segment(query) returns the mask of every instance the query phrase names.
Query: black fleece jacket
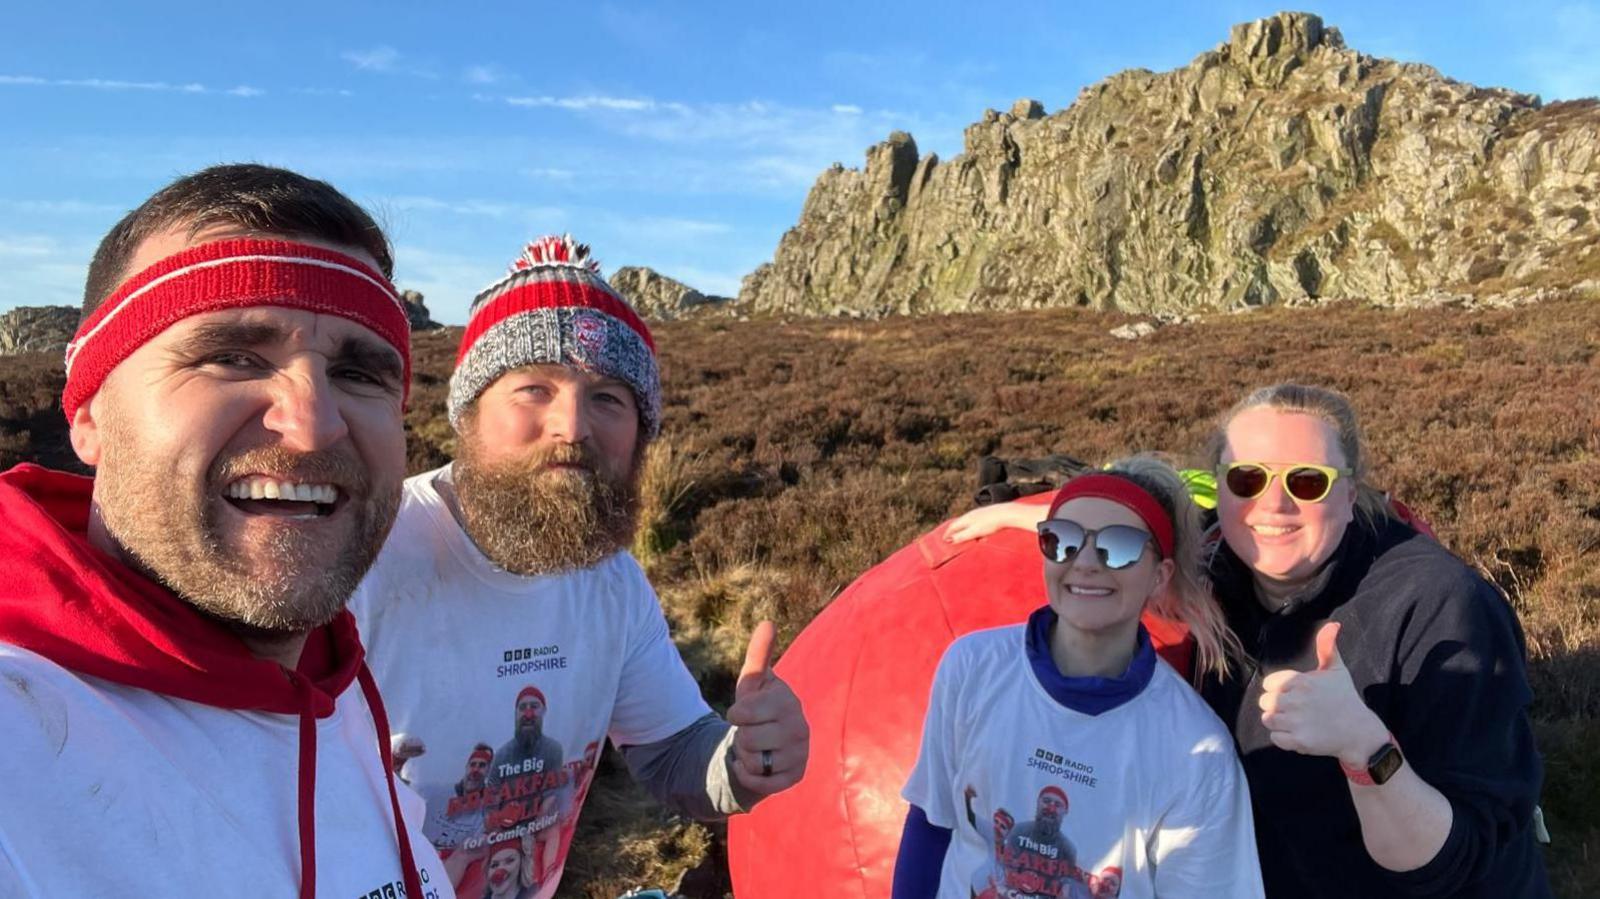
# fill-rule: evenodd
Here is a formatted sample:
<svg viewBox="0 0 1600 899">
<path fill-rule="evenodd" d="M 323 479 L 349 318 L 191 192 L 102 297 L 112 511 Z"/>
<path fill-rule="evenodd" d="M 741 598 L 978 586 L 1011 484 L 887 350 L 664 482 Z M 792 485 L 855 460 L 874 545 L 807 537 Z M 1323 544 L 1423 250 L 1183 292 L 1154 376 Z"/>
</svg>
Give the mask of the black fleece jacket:
<svg viewBox="0 0 1600 899">
<path fill-rule="evenodd" d="M 1339 548 L 1310 585 L 1278 612 L 1267 612 L 1259 602 L 1249 570 L 1224 544 L 1215 555 L 1210 571 L 1229 623 L 1253 661 L 1237 665 L 1229 680 L 1206 679 L 1200 691 L 1234 734 L 1250 788 L 1264 881 L 1269 899 L 1320 899 L 1324 897 L 1432 897 L 1542 899 L 1551 895 L 1541 851 L 1534 841 L 1531 819 L 1543 776 L 1527 712 L 1530 700 L 1522 633 L 1511 609 L 1497 590 L 1439 544 L 1398 521 L 1383 522 L 1375 530 L 1356 521 L 1349 526 Z M 1385 722 L 1417 775 L 1449 799 L 1454 820 L 1445 845 L 1433 860 L 1416 871 L 1397 873 L 1382 869 L 1367 854 L 1346 780 L 1335 758 L 1306 756 L 1273 746 L 1258 707 L 1264 675 L 1283 669 L 1315 669 L 1314 634 L 1326 620 L 1341 622 L 1340 653 L 1367 705 Z"/>
</svg>

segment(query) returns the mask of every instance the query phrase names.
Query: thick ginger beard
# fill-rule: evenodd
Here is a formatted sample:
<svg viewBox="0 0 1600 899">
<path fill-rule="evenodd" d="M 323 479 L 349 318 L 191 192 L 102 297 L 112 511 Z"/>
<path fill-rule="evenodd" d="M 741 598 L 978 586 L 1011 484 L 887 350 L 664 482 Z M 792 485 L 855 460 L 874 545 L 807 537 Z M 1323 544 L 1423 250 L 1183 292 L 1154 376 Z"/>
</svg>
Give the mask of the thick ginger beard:
<svg viewBox="0 0 1600 899">
<path fill-rule="evenodd" d="M 637 473 L 644 445 L 642 441 L 626 472 L 612 472 L 587 444 L 561 444 L 531 449 L 528 456 L 488 462 L 476 436 L 475 422 L 469 421 L 464 429 L 453 476 L 464 527 L 475 544 L 496 566 L 517 575 L 534 576 L 587 568 L 630 545 L 636 528 L 638 501 Z"/>
<path fill-rule="evenodd" d="M 133 429 L 120 422 L 108 402 L 103 456 L 97 468 L 95 494 L 98 512 L 106 530 L 132 564 L 201 611 L 248 637 L 286 636 L 308 632 L 331 621 L 340 612 L 377 555 L 396 515 L 399 489 L 373 491 L 361 466 L 339 452 L 293 453 L 271 446 L 217 457 L 202 478 L 167 470 L 157 454 L 146 450 Z M 338 483 L 347 486 L 345 539 L 329 541 L 327 532 L 283 527 L 247 546 L 230 539 L 220 519 L 229 512 L 222 492 L 229 482 L 252 471 L 294 476 L 306 481 Z"/>
</svg>

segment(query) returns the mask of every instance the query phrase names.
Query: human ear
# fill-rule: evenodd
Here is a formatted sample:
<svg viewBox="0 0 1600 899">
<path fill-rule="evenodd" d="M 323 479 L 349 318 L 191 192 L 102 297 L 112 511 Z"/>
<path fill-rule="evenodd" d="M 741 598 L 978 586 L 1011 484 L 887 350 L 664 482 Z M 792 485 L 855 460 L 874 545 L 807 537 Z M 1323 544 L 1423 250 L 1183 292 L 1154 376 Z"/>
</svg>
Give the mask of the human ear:
<svg viewBox="0 0 1600 899">
<path fill-rule="evenodd" d="M 100 424 L 94 410 L 100 398 L 98 391 L 90 400 L 79 405 L 69 423 L 69 439 L 76 455 L 85 465 L 93 467 L 100 463 L 102 452 Z"/>
<path fill-rule="evenodd" d="M 1177 563 L 1171 558 L 1161 559 L 1156 567 L 1154 580 L 1150 594 L 1151 599 L 1162 595 L 1172 587 Z"/>
</svg>

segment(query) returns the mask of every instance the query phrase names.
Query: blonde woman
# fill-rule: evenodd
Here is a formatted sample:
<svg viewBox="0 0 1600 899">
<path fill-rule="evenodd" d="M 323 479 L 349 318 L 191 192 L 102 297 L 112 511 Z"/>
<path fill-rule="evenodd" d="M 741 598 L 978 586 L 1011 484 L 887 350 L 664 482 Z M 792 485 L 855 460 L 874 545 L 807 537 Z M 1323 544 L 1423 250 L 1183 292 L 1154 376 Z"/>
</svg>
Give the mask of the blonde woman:
<svg viewBox="0 0 1600 899">
<path fill-rule="evenodd" d="M 1343 394 L 1317 387 L 1283 383 L 1252 392 L 1222 418 L 1209 453 L 1219 479 L 1218 512 L 1222 541 L 1209 567 L 1217 597 L 1248 654 L 1229 678 L 1207 677 L 1201 693 L 1234 733 L 1255 800 L 1256 825 L 1268 895 L 1288 897 L 1549 897 L 1551 893 L 1532 823 L 1542 773 L 1527 712 L 1529 699 L 1522 634 L 1510 606 L 1493 586 L 1435 541 L 1393 515 L 1383 496 L 1366 484 L 1366 456 L 1354 411 Z"/>
<path fill-rule="evenodd" d="M 1037 528 L 1048 603 L 1021 625 L 969 633 L 948 648 L 935 677 L 918 760 L 903 794 L 911 804 L 895 872 L 894 897 L 1253 897 L 1262 895 L 1249 799 L 1228 731 L 1183 679 L 1157 656 L 1139 618 L 1148 606 L 1193 624 L 1200 666 L 1225 670 L 1227 633 L 1201 576 L 1197 516 L 1176 471 L 1152 458 L 1136 458 L 1064 484 Z"/>
</svg>

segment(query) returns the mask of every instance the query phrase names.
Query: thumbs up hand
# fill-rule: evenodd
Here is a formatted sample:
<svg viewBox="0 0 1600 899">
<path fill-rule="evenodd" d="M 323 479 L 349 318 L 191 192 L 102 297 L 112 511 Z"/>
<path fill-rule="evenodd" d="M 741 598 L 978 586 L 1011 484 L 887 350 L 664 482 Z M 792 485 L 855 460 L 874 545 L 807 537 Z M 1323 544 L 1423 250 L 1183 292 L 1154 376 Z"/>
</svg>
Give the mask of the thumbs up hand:
<svg viewBox="0 0 1600 899">
<path fill-rule="evenodd" d="M 1362 700 L 1336 646 L 1341 624 L 1332 622 L 1324 623 L 1315 636 L 1317 668 L 1307 672 L 1280 670 L 1267 675 L 1262 682 L 1263 691 L 1259 701 L 1263 724 L 1277 747 L 1309 755 L 1335 757 L 1351 767 L 1364 767 L 1371 755 L 1388 740 L 1388 728 Z"/>
<path fill-rule="evenodd" d="M 798 782 L 804 773 L 809 754 L 809 731 L 800 702 L 789 686 L 771 670 L 771 658 L 775 640 L 775 629 L 770 621 L 761 621 L 753 631 L 735 691 L 735 701 L 728 711 L 727 720 L 736 727 L 733 741 L 734 775 L 745 789 L 764 795 L 778 792 Z"/>
</svg>

